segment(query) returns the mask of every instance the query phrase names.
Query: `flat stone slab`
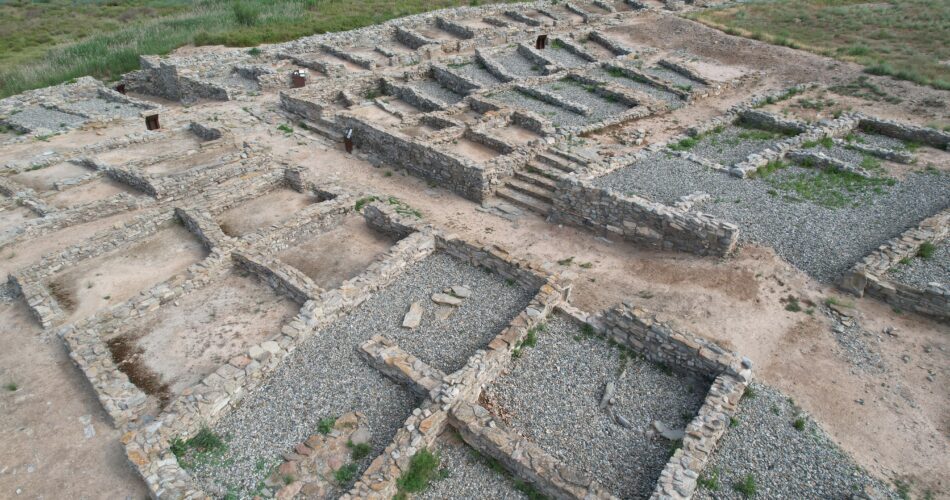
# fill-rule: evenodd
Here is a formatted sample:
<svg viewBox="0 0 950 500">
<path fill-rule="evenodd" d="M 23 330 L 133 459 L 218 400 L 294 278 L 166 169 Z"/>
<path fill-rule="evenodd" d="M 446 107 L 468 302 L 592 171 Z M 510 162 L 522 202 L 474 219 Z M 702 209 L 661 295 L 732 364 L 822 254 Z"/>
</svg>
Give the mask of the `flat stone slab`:
<svg viewBox="0 0 950 500">
<path fill-rule="evenodd" d="M 404 318 L 402 325 L 404 328 L 415 329 L 420 325 L 423 313 L 424 313 L 424 308 L 421 303 L 417 301 L 412 303 Z"/>
<path fill-rule="evenodd" d="M 442 293 L 437 293 L 432 295 L 432 301 L 438 304 L 448 305 L 453 306 L 457 306 L 461 304 L 462 300 L 454 296 L 448 294 Z"/>
</svg>

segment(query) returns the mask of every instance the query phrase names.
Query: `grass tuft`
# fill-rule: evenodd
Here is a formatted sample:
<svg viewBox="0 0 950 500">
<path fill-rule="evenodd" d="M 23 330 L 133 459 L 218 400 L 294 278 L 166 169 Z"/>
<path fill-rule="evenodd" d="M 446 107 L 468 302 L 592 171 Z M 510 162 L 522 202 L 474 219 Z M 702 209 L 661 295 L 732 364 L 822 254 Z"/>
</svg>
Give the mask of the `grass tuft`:
<svg viewBox="0 0 950 500">
<path fill-rule="evenodd" d="M 750 473 L 745 476 L 742 481 L 737 482 L 733 484 L 733 489 L 744 497 L 749 498 L 753 497 L 756 493 L 757 486 L 755 476 Z"/>
<path fill-rule="evenodd" d="M 397 481 L 398 492 L 404 495 L 408 493 L 418 493 L 424 491 L 434 479 L 439 477 L 440 458 L 438 454 L 434 454 L 427 449 L 423 448 L 414 455 L 410 461 L 409 468 L 400 477 Z"/>
<path fill-rule="evenodd" d="M 336 418 L 332 417 L 328 417 L 326 418 L 321 418 L 318 423 L 317 430 L 320 434 L 326 435 L 330 433 L 333 429 L 336 422 Z"/>
<path fill-rule="evenodd" d="M 717 468 L 713 468 L 707 472 L 703 474 L 697 479 L 697 483 L 700 487 L 710 491 L 719 491 L 720 487 L 719 472 Z"/>
<path fill-rule="evenodd" d="M 354 462 L 341 467 L 334 472 L 334 479 L 340 486 L 349 484 L 355 477 L 359 467 Z"/>
<path fill-rule="evenodd" d="M 351 451 L 351 458 L 354 460 L 360 460 L 364 458 L 370 454 L 372 447 L 367 443 L 363 443 L 355 444 L 351 441 L 347 441 L 347 446 Z"/>
</svg>

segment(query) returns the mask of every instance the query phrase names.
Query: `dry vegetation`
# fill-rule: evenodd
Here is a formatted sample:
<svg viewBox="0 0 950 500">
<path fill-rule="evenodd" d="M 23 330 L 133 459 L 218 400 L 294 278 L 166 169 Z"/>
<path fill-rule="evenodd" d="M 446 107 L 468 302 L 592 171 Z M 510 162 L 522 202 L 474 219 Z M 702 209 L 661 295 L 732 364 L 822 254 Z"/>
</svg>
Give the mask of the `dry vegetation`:
<svg viewBox="0 0 950 500">
<path fill-rule="evenodd" d="M 825 55 L 862 64 L 868 73 L 891 76 L 950 91 L 950 2 L 943 0 L 893 0 L 889 2 L 867 2 L 862 0 L 760 0 L 692 13 L 691 18 L 733 34 L 811 51 Z"/>
<path fill-rule="evenodd" d="M 0 98 L 27 90 L 52 85 L 87 75 L 108 80 L 139 67 L 138 56 L 144 54 L 164 54 L 187 44 L 245 46 L 282 42 L 313 34 L 347 30 L 378 23 L 397 17 L 448 7 L 498 2 L 498 0 L 373 0 L 354 2 L 338 0 L 133 0 L 129 2 L 113 0 L 50 0 L 43 3 L 21 0 L 0 5 Z"/>
</svg>

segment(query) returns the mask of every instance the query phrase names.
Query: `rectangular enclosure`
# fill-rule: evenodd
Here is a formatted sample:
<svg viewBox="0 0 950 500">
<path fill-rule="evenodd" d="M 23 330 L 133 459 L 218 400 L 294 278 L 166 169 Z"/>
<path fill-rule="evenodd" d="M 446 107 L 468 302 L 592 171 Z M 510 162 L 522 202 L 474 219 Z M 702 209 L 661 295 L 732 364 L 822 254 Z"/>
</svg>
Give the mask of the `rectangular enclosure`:
<svg viewBox="0 0 950 500">
<path fill-rule="evenodd" d="M 537 333 L 536 345 L 524 347 L 509 372 L 498 379 L 483 392 L 482 402 L 493 414 L 550 454 L 599 482 L 620 498 L 648 498 L 677 443 L 660 435 L 658 429 L 682 431 L 701 406 L 709 386 L 708 381 L 690 379 L 674 373 L 670 368 L 644 360 L 638 354 L 598 337 L 585 334 L 580 325 L 568 318 L 556 315 Z"/>
<path fill-rule="evenodd" d="M 290 320 L 299 311 L 299 304 L 284 296 L 276 293 L 267 285 L 240 270 L 233 270 L 210 285 L 165 304 L 156 311 L 127 324 L 123 330 L 112 334 L 106 339 L 114 360 L 135 385 L 148 395 L 153 408 L 157 411 L 173 397 L 197 383 L 232 358 L 245 353 L 249 347 L 269 339 L 280 332 L 281 325 Z"/>
<path fill-rule="evenodd" d="M 141 291 L 166 280 L 205 258 L 208 252 L 193 234 L 176 222 L 170 222 L 156 233 L 130 247 L 107 253 L 78 263 L 51 277 L 47 286 L 65 313 L 64 321 L 69 322 L 89 316 L 97 311 L 122 302 L 136 295 Z"/>
<path fill-rule="evenodd" d="M 277 255 L 281 261 L 292 266 L 301 271 L 323 289 L 337 288 L 343 282 L 356 276 L 390 248 L 394 242 L 391 238 L 375 231 L 358 215 L 352 215 L 345 218 L 341 225 L 297 239 Z"/>
<path fill-rule="evenodd" d="M 350 412 L 359 412 L 367 418 L 372 450 L 367 457 L 354 462 L 357 472 L 340 490 L 345 491 L 369 462 L 389 444 L 396 431 L 420 401 L 403 385 L 389 379 L 359 355 L 357 347 L 375 335 L 386 336 L 424 361 L 446 372 L 459 369 L 476 350 L 485 346 L 526 306 L 534 293 L 509 284 L 497 274 L 491 274 L 443 253 L 437 253 L 409 266 L 403 274 L 350 313 L 317 332 L 286 358 L 271 378 L 245 398 L 240 407 L 217 423 L 213 429 L 216 434 L 229 437 L 228 448 L 217 463 L 195 468 L 193 475 L 207 492 L 230 486 L 243 496 L 270 473 L 267 468 L 257 469 L 253 466 L 259 462 L 270 464 L 316 431 L 322 419 L 333 419 Z M 415 329 L 403 328 L 404 316 L 414 302 L 422 309 L 419 325 Z M 434 294 L 451 295 L 451 287 L 465 287 L 454 289 L 465 298 L 455 295 L 456 305 L 434 302 Z"/>
<path fill-rule="evenodd" d="M 314 203 L 321 201 L 316 195 L 299 192 L 288 187 L 279 187 L 262 195 L 242 203 L 223 212 L 215 217 L 225 234 L 234 237 L 241 237 L 252 232 L 277 224 L 293 217 L 294 213 Z"/>
</svg>

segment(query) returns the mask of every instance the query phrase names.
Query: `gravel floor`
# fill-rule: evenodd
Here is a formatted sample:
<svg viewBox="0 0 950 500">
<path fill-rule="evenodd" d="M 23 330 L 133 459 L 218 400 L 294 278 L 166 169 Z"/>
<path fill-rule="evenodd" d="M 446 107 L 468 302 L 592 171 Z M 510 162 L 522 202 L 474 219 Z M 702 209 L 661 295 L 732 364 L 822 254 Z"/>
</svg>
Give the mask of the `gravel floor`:
<svg viewBox="0 0 950 500">
<path fill-rule="evenodd" d="M 862 144 L 881 148 L 898 150 L 906 148 L 906 143 L 900 139 L 873 133 L 869 133 L 861 130 L 854 130 L 849 136 L 852 142 L 856 142 Z"/>
<path fill-rule="evenodd" d="M 806 201 L 793 201 L 775 190 L 774 183 L 796 175 L 813 175 L 814 171 L 797 168 L 789 168 L 778 172 L 766 179 L 740 179 L 659 153 L 652 159 L 642 161 L 594 180 L 596 185 L 623 193 L 632 193 L 665 203 L 670 203 L 682 196 L 698 191 L 709 193 L 712 199 L 694 210 L 710 213 L 739 225 L 741 239 L 773 247 L 779 255 L 822 282 L 832 282 L 853 264 L 868 254 L 883 242 L 898 235 L 921 220 L 950 206 L 950 174 L 914 173 L 892 186 L 883 186 L 881 194 L 870 191 L 856 196 L 860 206 L 830 208 Z"/>
<path fill-rule="evenodd" d="M 410 352 L 440 368 L 449 369 L 461 366 L 470 354 L 499 332 L 514 314 L 526 305 L 528 293 L 507 285 L 497 275 L 485 273 L 445 254 L 436 254 L 410 267 L 403 276 L 368 300 L 355 311 L 318 333 L 293 353 L 264 385 L 246 397 L 240 408 L 220 421 L 213 430 L 220 435 L 229 436 L 228 451 L 212 464 L 198 466 L 193 475 L 206 492 L 221 494 L 232 489 L 248 494 L 265 473 L 256 465 L 262 458 L 269 463 L 316 431 L 319 420 L 353 411 L 364 412 L 369 423 L 374 451 L 361 465 L 361 472 L 390 441 L 395 432 L 419 402 L 406 388 L 383 376 L 360 357 L 357 351 L 359 344 L 377 334 L 389 336 Z M 446 286 L 465 284 L 474 292 L 445 323 L 432 318 L 429 297 Z M 402 331 L 401 322 L 412 300 L 427 300 L 427 312 L 420 327 L 412 332 Z"/>
<path fill-rule="evenodd" d="M 667 81 L 677 86 L 688 87 L 693 90 L 698 89 L 702 89 L 706 87 L 705 85 L 682 74 L 664 67 L 658 66 L 654 66 L 643 69 L 644 72 L 659 79 Z"/>
<path fill-rule="evenodd" d="M 419 494 L 413 495 L 414 499 L 423 500 L 454 499 L 496 499 L 503 500 L 527 498 L 515 489 L 512 480 L 503 472 L 492 470 L 480 456 L 471 448 L 457 439 L 440 439 L 437 451 L 440 455 L 442 468 L 447 471 L 448 477 L 431 483 L 428 489 Z"/>
<path fill-rule="evenodd" d="M 461 100 L 464 97 L 444 87 L 434 80 L 423 80 L 413 84 L 413 87 L 421 92 L 446 104 L 455 104 Z"/>
<path fill-rule="evenodd" d="M 510 73 L 521 77 L 538 76 L 542 74 L 542 68 L 538 65 L 530 61 L 520 54 L 514 49 L 504 52 L 492 54 L 491 58 L 501 65 Z"/>
<path fill-rule="evenodd" d="M 572 112 L 558 106 L 552 105 L 525 95 L 514 90 L 497 93 L 492 96 L 500 102 L 536 113 L 552 122 L 555 126 L 568 127 L 585 125 L 588 119 L 582 115 Z"/>
<path fill-rule="evenodd" d="M 567 80 L 560 80 L 560 81 L 549 83 L 542 86 L 543 89 L 556 94 L 560 96 L 567 101 L 585 106 L 590 110 L 590 114 L 585 118 L 588 123 L 600 121 L 612 116 L 618 115 L 628 110 L 628 106 L 619 102 L 613 102 L 600 96 L 594 92 L 588 90 L 582 85 L 575 81 Z"/>
<path fill-rule="evenodd" d="M 487 273 L 443 254 L 438 254 L 429 258 L 410 272 L 421 275 L 405 282 L 395 283 L 372 300 L 375 304 L 372 313 L 375 322 L 373 334 L 384 335 L 398 344 L 401 348 L 447 374 L 462 368 L 475 351 L 486 346 L 492 339 L 506 328 L 512 319 L 526 307 L 536 292 L 509 285 L 499 275 Z M 463 285 L 473 292 L 457 309 L 438 305 L 431 301 L 431 295 L 453 285 Z M 420 327 L 414 330 L 405 329 L 400 326 L 410 303 L 420 301 L 425 309 Z M 446 318 L 440 318 L 440 310 L 452 313 Z"/>
<path fill-rule="evenodd" d="M 694 496 L 696 500 L 713 499 L 746 499 L 733 486 L 744 480 L 750 474 L 755 478 L 755 498 L 777 498 L 800 499 L 811 498 L 838 499 L 851 498 L 854 493 L 864 493 L 866 488 L 876 493 L 870 498 L 898 498 L 887 487 L 856 465 L 848 455 L 836 447 L 832 441 L 810 417 L 799 413 L 787 397 L 775 389 L 755 383 L 750 387 L 754 393 L 743 398 L 736 416 L 736 425 L 727 431 L 702 476 L 707 480 L 718 476 L 718 490 L 700 486 Z M 794 421 L 802 417 L 803 430 L 795 429 Z"/>
<path fill-rule="evenodd" d="M 862 153 L 849 148 L 835 145 L 832 148 L 826 148 L 821 146 L 815 147 L 815 152 L 822 153 L 836 159 L 855 166 L 861 166 L 862 162 L 866 156 Z"/>
<path fill-rule="evenodd" d="M 824 306 L 818 306 L 823 312 L 834 320 L 831 326 L 831 331 L 841 350 L 841 356 L 851 362 L 851 372 L 855 374 L 881 374 L 886 373 L 888 367 L 880 352 L 878 345 L 880 341 L 880 335 L 870 332 L 862 327 L 860 323 L 852 320 L 840 321 L 836 315 L 830 314 Z"/>
<path fill-rule="evenodd" d="M 80 116 L 45 108 L 41 106 L 31 106 L 22 109 L 22 111 L 8 116 L 7 120 L 11 123 L 31 130 L 44 129 L 52 131 L 60 130 L 64 128 L 78 126 L 87 120 Z"/>
<path fill-rule="evenodd" d="M 936 245 L 933 255 L 929 258 L 915 257 L 910 259 L 909 263 L 896 266 L 889 274 L 890 278 L 898 282 L 923 289 L 933 282 L 950 285 L 950 245 L 944 242 Z"/>
<path fill-rule="evenodd" d="M 583 66 L 589 63 L 588 61 L 565 49 L 561 48 L 557 48 L 553 46 L 550 46 L 543 51 L 543 55 L 550 60 L 559 65 L 566 68 L 573 68 Z"/>
<path fill-rule="evenodd" d="M 462 65 L 450 66 L 449 70 L 464 76 L 486 87 L 491 87 L 500 84 L 501 81 L 477 63 L 474 62 Z"/>
<path fill-rule="evenodd" d="M 693 162 L 664 152 L 650 154 L 645 158 L 629 166 L 615 170 L 603 176 L 593 179 L 592 184 L 599 187 L 613 190 L 622 194 L 643 196 L 651 200 L 670 205 L 683 196 L 692 192 L 691 187 L 707 192 L 707 190 L 688 181 L 678 182 L 680 176 L 690 176 L 693 171 L 700 169 Z"/>
<path fill-rule="evenodd" d="M 759 130 L 730 125 L 725 127 L 718 133 L 713 132 L 703 136 L 689 151 L 694 154 L 727 166 L 743 161 L 750 155 L 764 150 L 788 138 L 782 135 Z M 771 138 L 763 140 L 763 134 L 767 134 Z"/>
<path fill-rule="evenodd" d="M 681 99 L 675 94 L 664 89 L 623 76 L 613 76 L 607 71 L 601 68 L 597 68 L 592 75 L 593 77 L 613 82 L 643 93 L 659 100 L 667 102 L 673 110 L 684 106 L 686 102 Z"/>
<path fill-rule="evenodd" d="M 656 419 L 673 428 L 683 428 L 701 405 L 709 384 L 691 384 L 686 378 L 665 373 L 662 367 L 637 359 L 629 359 L 621 375 L 620 351 L 598 337 L 584 337 L 579 326 L 568 319 L 558 316 L 548 322 L 546 329 L 539 333 L 536 348 L 526 348 L 509 373 L 495 381 L 487 391 L 502 411 L 510 413 L 513 427 L 547 451 L 596 479 L 621 498 L 647 498 L 670 455 L 671 443 L 662 438 L 650 438 L 645 433 Z M 632 426 L 628 429 L 618 424 L 607 411 L 598 408 L 607 381 L 616 383 L 614 414 L 624 417 Z"/>
<path fill-rule="evenodd" d="M 136 118 L 144 109 L 139 107 L 98 98 L 92 98 L 70 103 L 64 107 L 70 111 L 85 114 L 102 115 L 125 118 Z"/>
</svg>

